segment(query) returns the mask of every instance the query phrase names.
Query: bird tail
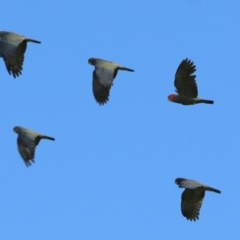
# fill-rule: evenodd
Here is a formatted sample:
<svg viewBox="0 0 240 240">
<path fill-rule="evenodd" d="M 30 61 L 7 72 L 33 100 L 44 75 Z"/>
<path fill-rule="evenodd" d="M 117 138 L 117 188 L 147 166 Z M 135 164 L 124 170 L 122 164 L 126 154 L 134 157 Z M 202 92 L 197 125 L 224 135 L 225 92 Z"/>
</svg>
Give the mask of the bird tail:
<svg viewBox="0 0 240 240">
<path fill-rule="evenodd" d="M 212 187 L 205 186 L 205 190 L 210 191 L 217 193 L 219 193 L 220 195 L 221 191 L 220 190 L 212 188 Z"/>
<path fill-rule="evenodd" d="M 55 138 L 50 137 L 45 135 L 41 135 L 41 139 L 46 139 L 50 140 L 55 141 Z"/>
<path fill-rule="evenodd" d="M 119 70 L 124 70 L 132 72 L 134 72 L 134 70 L 124 67 L 119 67 Z"/>
<path fill-rule="evenodd" d="M 211 100 L 199 99 L 195 101 L 197 102 L 195 103 L 201 103 L 210 104 L 214 104 L 214 101 Z"/>
<path fill-rule="evenodd" d="M 41 42 L 33 39 L 27 39 L 28 42 L 32 42 L 36 43 L 41 44 Z"/>
</svg>

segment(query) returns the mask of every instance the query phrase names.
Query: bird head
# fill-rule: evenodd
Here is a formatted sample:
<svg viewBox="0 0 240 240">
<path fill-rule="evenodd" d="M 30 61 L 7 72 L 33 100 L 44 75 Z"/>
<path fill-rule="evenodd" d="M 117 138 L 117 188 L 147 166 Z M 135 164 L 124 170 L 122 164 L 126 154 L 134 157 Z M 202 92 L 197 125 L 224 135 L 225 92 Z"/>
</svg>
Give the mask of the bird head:
<svg viewBox="0 0 240 240">
<path fill-rule="evenodd" d="M 96 59 L 94 58 L 90 58 L 89 57 L 88 62 L 90 65 L 95 65 L 96 63 Z"/>
<path fill-rule="evenodd" d="M 21 127 L 15 126 L 13 129 L 13 130 L 15 133 L 19 133 L 21 129 L 19 128 Z"/>
<path fill-rule="evenodd" d="M 181 185 L 181 182 L 185 180 L 184 178 L 176 178 L 175 181 L 175 185 L 176 183 L 179 187 L 179 188 L 183 187 Z"/>
<path fill-rule="evenodd" d="M 178 96 L 175 94 L 170 94 L 168 97 L 169 102 L 170 101 L 174 101 L 174 99 Z"/>
</svg>

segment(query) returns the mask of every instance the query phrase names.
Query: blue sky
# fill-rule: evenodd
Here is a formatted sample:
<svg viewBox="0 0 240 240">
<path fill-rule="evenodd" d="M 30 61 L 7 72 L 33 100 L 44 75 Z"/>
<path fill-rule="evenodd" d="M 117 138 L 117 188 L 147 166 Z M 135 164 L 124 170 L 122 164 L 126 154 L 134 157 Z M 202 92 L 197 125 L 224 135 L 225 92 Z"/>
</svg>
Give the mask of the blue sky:
<svg viewBox="0 0 240 240">
<path fill-rule="evenodd" d="M 192 1 L 188 0 L 174 1 L 90 1 L 24 1 L 9 0 L 1 3 L 1 29 L 18 33 L 43 42 L 39 45 L 29 42 L 21 77 L 15 79 L 7 73 L 4 63 L 0 58 L 1 88 L 0 100 L 1 122 L 1 140 L 2 146 L 0 168 L 1 196 L 0 200 L 1 210 L 0 219 L 1 225 L 0 238 L 4 240 L 53 239 L 115 240 L 176 239 L 238 239 L 240 235 L 238 224 L 240 212 L 239 205 L 240 195 L 238 191 L 240 162 L 239 145 L 239 76 L 240 56 L 239 39 L 240 1 Z M 201 104 L 187 107 L 169 102 L 166 97 L 175 91 L 173 83 L 175 72 L 180 62 L 188 57 L 196 63 L 199 97 L 215 100 L 214 105 Z M 102 107 L 96 103 L 92 93 L 92 67 L 87 61 L 92 56 L 116 62 L 135 70 L 135 73 L 120 71 L 110 92 L 110 101 Z M 182 192 L 173 182 L 177 176 L 196 180 L 221 190 L 222 194 L 207 192 L 200 213 L 200 220 L 196 222 L 187 221 L 182 215 L 180 209 L 180 200 Z M 17 124 L 56 138 L 55 142 L 42 140 L 36 151 L 35 164 L 27 168 L 19 155 L 16 145 L 17 136 L 12 130 Z"/>
</svg>

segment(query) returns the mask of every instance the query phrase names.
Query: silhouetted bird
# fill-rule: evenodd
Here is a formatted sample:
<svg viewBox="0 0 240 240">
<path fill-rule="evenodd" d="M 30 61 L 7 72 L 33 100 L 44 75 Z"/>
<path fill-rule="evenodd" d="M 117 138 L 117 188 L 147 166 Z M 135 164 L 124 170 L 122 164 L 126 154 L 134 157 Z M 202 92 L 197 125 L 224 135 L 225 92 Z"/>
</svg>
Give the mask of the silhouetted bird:
<svg viewBox="0 0 240 240">
<path fill-rule="evenodd" d="M 36 146 L 38 145 L 41 139 L 46 139 L 54 141 L 55 139 L 51 137 L 43 135 L 39 133 L 22 127 L 17 126 L 13 128 L 13 131 L 18 134 L 17 143 L 18 149 L 20 154 L 24 161 L 27 166 L 31 166 L 31 160 L 33 164 L 34 163 L 35 151 Z"/>
<path fill-rule="evenodd" d="M 172 94 L 168 96 L 168 100 L 173 102 L 178 103 L 185 105 L 191 105 L 201 103 L 212 104 L 215 102 L 211 100 L 207 100 L 198 98 L 198 91 L 196 82 L 195 77 L 196 79 L 196 75 L 191 75 L 196 71 L 196 67 L 192 61 L 188 59 L 186 59 L 181 62 L 175 74 L 175 79 L 174 84 L 176 88 L 176 92 L 180 95 L 174 94 Z"/>
<path fill-rule="evenodd" d="M 104 105 L 109 99 L 109 95 L 112 84 L 113 86 L 113 81 L 116 76 L 117 76 L 118 70 L 124 70 L 134 72 L 134 70 L 124 67 L 116 63 L 96 58 L 89 58 L 88 63 L 95 66 L 95 70 L 93 72 L 93 84 L 92 82 L 93 89 L 93 93 L 96 100 L 100 105 Z"/>
<path fill-rule="evenodd" d="M 200 218 L 199 217 L 200 211 L 205 194 L 205 191 L 211 191 L 216 193 L 220 193 L 222 192 L 218 190 L 200 183 L 195 181 L 182 178 L 176 178 L 175 183 L 181 188 L 185 188 L 185 189 L 182 194 L 181 201 L 181 209 L 182 213 L 187 219 L 188 220 L 195 221 Z"/>
<path fill-rule="evenodd" d="M 32 42 L 40 44 L 42 42 L 35 40 L 31 39 L 21 35 L 10 32 L 5 31 L 1 31 L 0 34 L 0 57 L 2 57 L 5 63 L 7 70 L 10 75 L 12 74 L 14 78 L 18 77 L 22 72 L 23 68 L 22 68 L 24 60 L 24 54 L 26 50 L 27 46 L 27 42 Z"/>
</svg>

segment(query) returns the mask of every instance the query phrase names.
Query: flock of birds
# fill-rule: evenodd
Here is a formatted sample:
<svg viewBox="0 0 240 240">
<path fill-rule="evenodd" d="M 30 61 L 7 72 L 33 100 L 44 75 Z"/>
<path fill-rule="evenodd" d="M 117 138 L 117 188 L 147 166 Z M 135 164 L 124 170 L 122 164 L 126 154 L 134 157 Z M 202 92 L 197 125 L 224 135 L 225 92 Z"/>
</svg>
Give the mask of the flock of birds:
<svg viewBox="0 0 240 240">
<path fill-rule="evenodd" d="M 167 100 L 184 105 L 192 105 L 202 103 L 209 104 L 213 104 L 215 101 L 202 99 L 198 98 L 198 90 L 196 82 L 196 75 L 193 75 L 196 70 L 196 67 L 192 61 L 188 59 L 184 59 L 180 64 L 176 70 L 174 83 L 177 94 L 170 94 Z M 2 57 L 5 63 L 8 73 L 15 78 L 20 76 L 22 74 L 24 58 L 24 54 L 27 47 L 27 42 L 31 42 L 40 44 L 41 42 L 15 33 L 4 31 L 0 31 L 0 57 Z M 124 70 L 134 72 L 134 70 L 125 67 L 113 62 L 95 58 L 89 58 L 88 63 L 94 66 L 92 87 L 95 100 L 101 105 L 108 103 L 111 88 L 119 70 Z M 221 191 L 198 182 L 182 178 L 176 178 L 175 183 L 181 188 L 185 188 L 181 197 L 181 209 L 183 216 L 192 221 L 196 221 L 199 217 L 200 211 L 205 194 L 205 191 L 211 191 L 217 193 L 221 193 Z M 50 137 L 20 126 L 16 126 L 12 130 L 18 134 L 17 141 L 18 150 L 27 167 L 34 163 L 35 150 L 41 139 L 56 140 L 52 137 Z"/>
</svg>

